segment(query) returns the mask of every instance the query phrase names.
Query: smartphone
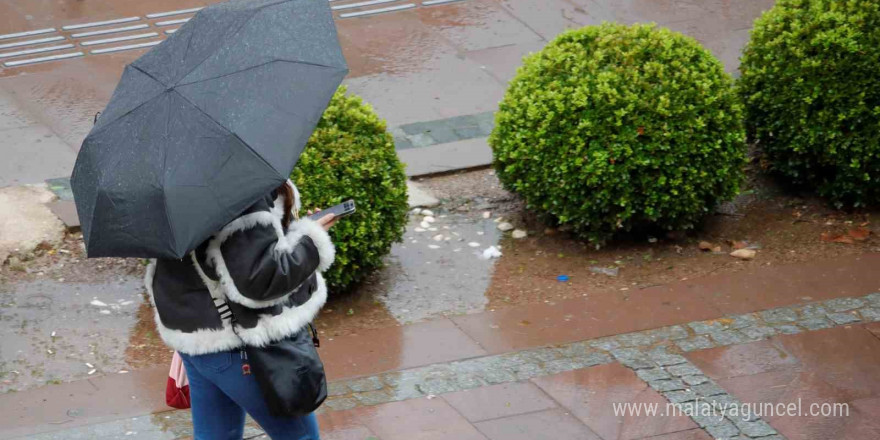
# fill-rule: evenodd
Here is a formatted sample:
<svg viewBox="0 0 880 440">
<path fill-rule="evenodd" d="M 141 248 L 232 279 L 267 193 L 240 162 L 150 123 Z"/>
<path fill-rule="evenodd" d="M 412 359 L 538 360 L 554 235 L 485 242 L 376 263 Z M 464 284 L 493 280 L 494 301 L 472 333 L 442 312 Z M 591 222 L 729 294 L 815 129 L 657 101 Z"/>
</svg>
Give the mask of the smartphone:
<svg viewBox="0 0 880 440">
<path fill-rule="evenodd" d="M 354 200 L 348 200 L 344 202 L 323 210 L 312 215 L 307 218 L 313 220 L 317 220 L 329 214 L 334 214 L 336 218 L 344 217 L 355 213 L 356 209 Z"/>
</svg>

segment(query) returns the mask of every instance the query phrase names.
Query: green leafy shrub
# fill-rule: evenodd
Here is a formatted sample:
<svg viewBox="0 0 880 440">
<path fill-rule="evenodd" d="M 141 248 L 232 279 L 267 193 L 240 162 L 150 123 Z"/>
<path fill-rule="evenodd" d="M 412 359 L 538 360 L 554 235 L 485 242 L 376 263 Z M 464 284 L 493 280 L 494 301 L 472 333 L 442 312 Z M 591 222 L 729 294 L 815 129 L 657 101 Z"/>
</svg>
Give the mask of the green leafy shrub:
<svg viewBox="0 0 880 440">
<path fill-rule="evenodd" d="M 740 87 L 746 108 L 746 127 L 750 137 L 757 141 L 771 169 L 789 178 L 796 183 L 816 188 L 820 195 L 828 197 L 838 205 L 860 206 L 880 202 L 880 3 L 876 0 L 778 0 L 775 6 L 757 20 L 742 59 Z"/>
<path fill-rule="evenodd" d="M 497 174 L 504 185 L 522 196 L 530 208 L 598 243 L 623 230 L 650 225 L 670 229 L 690 228 L 719 202 L 734 196 L 742 179 L 745 155 L 741 108 L 729 77 L 718 60 L 692 38 L 652 25 L 626 26 L 608 23 L 563 33 L 539 52 L 527 57 L 514 77 L 496 115 L 496 126 L 490 138 Z"/>
<path fill-rule="evenodd" d="M 337 248 L 335 264 L 324 274 L 329 287 L 337 291 L 346 290 L 362 279 L 371 271 L 381 266 L 393 243 L 401 240 L 405 227 L 408 204 L 404 169 L 396 154 L 392 137 L 386 130 L 386 124 L 358 96 L 346 95 L 344 86 L 336 92 L 317 126 L 292 174 L 291 178 L 300 190 L 304 209 L 316 207 L 329 207 L 351 198 L 355 200 L 357 208 L 356 213 L 339 221 L 329 232 Z"/>
</svg>

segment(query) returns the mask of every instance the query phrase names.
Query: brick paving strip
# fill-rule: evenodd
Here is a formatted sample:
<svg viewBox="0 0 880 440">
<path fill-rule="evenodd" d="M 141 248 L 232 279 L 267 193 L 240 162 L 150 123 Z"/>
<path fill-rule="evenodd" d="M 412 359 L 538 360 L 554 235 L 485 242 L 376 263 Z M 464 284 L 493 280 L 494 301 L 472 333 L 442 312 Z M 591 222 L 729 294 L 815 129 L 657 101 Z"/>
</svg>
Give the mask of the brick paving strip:
<svg viewBox="0 0 880 440">
<path fill-rule="evenodd" d="M 490 385 L 522 381 L 617 361 L 629 368 L 670 402 L 686 405 L 711 405 L 728 408 L 742 404 L 680 354 L 697 350 L 760 341 L 778 334 L 792 334 L 852 324 L 880 321 L 880 293 L 873 293 L 864 297 L 840 298 L 797 306 L 785 307 L 596 339 L 427 366 L 331 383 L 329 397 L 321 411 L 350 409 L 465 390 Z M 691 419 L 715 438 L 733 439 L 737 438 L 784 439 L 769 424 L 757 417 L 744 420 L 740 417 L 701 416 L 706 412 L 695 408 L 690 412 Z"/>
<path fill-rule="evenodd" d="M 737 315 L 582 341 L 431 365 L 330 383 L 329 397 L 318 413 L 338 411 L 434 396 L 499 384 L 509 384 L 615 362 L 628 368 L 671 403 L 679 404 L 696 424 L 717 439 L 746 439 L 779 440 L 785 438 L 759 417 L 717 416 L 718 408 L 728 408 L 742 404 L 681 354 L 688 352 L 760 341 L 776 335 L 788 335 L 835 327 L 880 321 L 880 292 L 860 297 L 840 298 Z M 25 437 L 34 440 L 93 438 L 95 432 L 118 433 L 130 430 L 159 439 L 191 436 L 190 412 L 175 411 L 114 421 Z M 250 423 L 245 438 L 264 438 L 256 426 Z M 703 415 L 700 405 L 715 406 L 714 416 Z"/>
</svg>

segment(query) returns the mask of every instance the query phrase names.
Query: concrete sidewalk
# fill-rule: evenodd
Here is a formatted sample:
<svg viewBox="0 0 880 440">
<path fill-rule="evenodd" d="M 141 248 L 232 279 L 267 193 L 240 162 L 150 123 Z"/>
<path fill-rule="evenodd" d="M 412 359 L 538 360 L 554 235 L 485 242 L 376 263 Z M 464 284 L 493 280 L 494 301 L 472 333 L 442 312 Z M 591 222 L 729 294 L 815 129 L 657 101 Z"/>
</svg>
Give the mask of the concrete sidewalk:
<svg viewBox="0 0 880 440">
<path fill-rule="evenodd" d="M 876 438 L 870 416 L 880 402 L 880 342 L 874 335 L 880 315 L 880 292 L 874 272 L 880 261 L 880 254 L 867 254 L 860 257 L 805 265 L 757 269 L 732 275 L 713 276 L 635 292 L 625 304 L 603 301 L 601 293 L 556 304 L 523 306 L 384 329 L 323 341 L 322 351 L 332 391 L 320 415 L 326 439 L 409 438 L 418 431 L 427 438 L 603 438 L 642 438 L 664 434 L 670 439 L 727 438 L 760 438 L 782 434 L 794 439 L 805 425 L 784 417 L 740 421 L 730 417 L 713 420 L 698 417 L 618 417 L 609 412 L 613 402 L 685 402 L 712 398 L 720 402 L 787 402 L 800 396 L 850 405 L 859 411 L 849 419 L 827 417 L 810 420 L 814 430 L 831 429 L 847 421 L 858 427 L 850 438 Z M 0 437 L 44 439 L 103 438 L 185 438 L 189 431 L 188 412 L 167 412 L 163 402 L 165 366 L 0 396 L 0 406 L 10 409 L 0 414 Z M 559 430 L 535 429 L 555 425 Z"/>
</svg>

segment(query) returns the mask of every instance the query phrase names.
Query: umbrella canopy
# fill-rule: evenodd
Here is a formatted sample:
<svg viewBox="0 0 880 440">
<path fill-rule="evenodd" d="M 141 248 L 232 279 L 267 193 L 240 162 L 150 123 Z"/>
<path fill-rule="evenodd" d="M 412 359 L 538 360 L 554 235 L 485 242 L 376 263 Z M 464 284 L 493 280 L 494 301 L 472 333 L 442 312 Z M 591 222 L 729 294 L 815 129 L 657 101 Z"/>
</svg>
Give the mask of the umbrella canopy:
<svg viewBox="0 0 880 440">
<path fill-rule="evenodd" d="M 168 39 L 126 67 L 110 101 L 83 143 L 70 179 L 89 257 L 151 257 L 180 258 L 238 215 L 260 197 L 286 181 L 327 104 L 347 72 L 327 0 L 236 0 L 206 7 Z"/>
</svg>

